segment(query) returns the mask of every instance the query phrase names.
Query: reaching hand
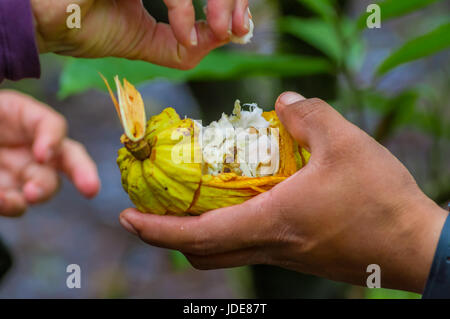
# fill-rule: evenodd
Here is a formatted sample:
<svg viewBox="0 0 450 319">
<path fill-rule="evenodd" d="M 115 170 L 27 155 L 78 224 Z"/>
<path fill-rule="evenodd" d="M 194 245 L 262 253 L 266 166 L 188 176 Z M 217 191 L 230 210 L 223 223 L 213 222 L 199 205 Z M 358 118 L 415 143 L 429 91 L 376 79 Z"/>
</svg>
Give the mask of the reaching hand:
<svg viewBox="0 0 450 319">
<path fill-rule="evenodd" d="M 63 117 L 48 107 L 27 96 L 12 91 L 2 90 L 0 94 L 0 215 L 9 216 L 19 216 L 26 210 L 28 205 L 42 202 L 48 200 L 57 191 L 59 182 L 58 171 L 64 171 L 82 194 L 87 197 L 94 197 L 99 190 L 100 184 L 95 163 L 91 159 L 82 145 L 66 137 L 66 122 Z"/>
<path fill-rule="evenodd" d="M 229 41 L 230 35 L 229 31 L 238 36 L 243 36 L 249 32 L 249 21 L 248 0 L 208 0 L 208 25 L 204 22 L 195 22 L 195 14 L 192 0 L 163 0 L 168 8 L 170 24 L 158 23 L 147 12 L 143 6 L 141 0 L 79 0 L 75 2 L 71 0 L 31 0 L 36 26 L 36 33 L 38 45 L 40 52 L 50 52 L 81 57 L 96 57 L 115 56 L 143 60 L 157 64 L 175 68 L 186 69 L 194 67 L 201 59 L 213 49 Z M 66 22 L 68 15 L 66 11 L 67 5 L 77 3 L 81 9 L 81 29 L 68 29 Z"/>
<path fill-rule="evenodd" d="M 447 213 L 423 194 L 408 171 L 390 152 L 361 130 L 347 121 L 331 107 L 319 99 L 305 99 L 292 91 L 280 96 L 276 104 L 277 114 L 292 136 L 312 153 L 309 163 L 295 174 L 272 189 L 240 205 L 216 210 L 197 217 L 160 216 L 143 214 L 131 208 L 121 213 L 120 220 L 125 228 L 150 244 L 182 251 L 194 266 L 200 269 L 221 268 L 252 264 L 271 264 L 351 283 L 364 285 L 368 276 L 366 272 L 368 264 L 378 264 L 381 268 L 381 283 L 383 287 L 409 290 L 419 292 L 423 290 L 440 233 Z"/>
</svg>

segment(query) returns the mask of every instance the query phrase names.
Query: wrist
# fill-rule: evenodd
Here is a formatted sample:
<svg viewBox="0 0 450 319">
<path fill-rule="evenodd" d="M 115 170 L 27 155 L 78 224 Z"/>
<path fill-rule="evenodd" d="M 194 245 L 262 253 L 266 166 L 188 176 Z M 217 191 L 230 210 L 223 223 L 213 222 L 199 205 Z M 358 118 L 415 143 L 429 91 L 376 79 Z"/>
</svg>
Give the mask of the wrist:
<svg viewBox="0 0 450 319">
<path fill-rule="evenodd" d="M 422 198 L 421 202 L 410 207 L 410 212 L 406 214 L 404 222 L 410 225 L 411 236 L 404 236 L 401 247 L 403 259 L 400 264 L 403 271 L 400 277 L 402 281 L 398 283 L 397 288 L 412 291 L 418 293 L 422 293 L 425 287 L 442 229 L 448 214 L 446 211 L 428 198 Z"/>
</svg>

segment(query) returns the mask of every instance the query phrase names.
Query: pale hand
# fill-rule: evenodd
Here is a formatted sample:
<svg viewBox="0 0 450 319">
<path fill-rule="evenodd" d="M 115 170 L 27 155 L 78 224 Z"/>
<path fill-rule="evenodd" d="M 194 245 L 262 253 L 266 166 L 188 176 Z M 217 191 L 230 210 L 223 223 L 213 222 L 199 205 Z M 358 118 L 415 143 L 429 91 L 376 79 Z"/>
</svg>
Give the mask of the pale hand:
<svg viewBox="0 0 450 319">
<path fill-rule="evenodd" d="M 80 57 L 100 57 L 113 56 L 146 61 L 165 66 L 182 69 L 188 69 L 194 67 L 206 55 L 213 49 L 228 42 L 230 37 L 230 32 L 238 36 L 244 36 L 249 30 L 249 21 L 248 0 L 208 0 L 207 22 L 196 22 L 194 8 L 191 0 L 163 0 L 168 8 L 170 24 L 158 23 L 145 9 L 140 0 L 31 0 L 36 29 L 36 36 L 40 53 L 49 52 Z M 69 29 L 65 23 L 69 15 L 66 11 L 67 6 L 74 3 L 81 7 L 81 28 Z"/>
<path fill-rule="evenodd" d="M 89 198 L 95 196 L 99 190 L 100 184 L 96 166 L 82 145 L 77 142 L 66 137 L 67 124 L 64 118 L 49 107 L 29 97 L 13 91 L 3 90 L 0 93 L 0 215 L 7 216 L 18 216 L 24 213 L 29 205 L 43 202 L 51 198 L 58 189 L 59 179 L 58 175 L 59 171 L 64 172 L 83 195 Z"/>
</svg>

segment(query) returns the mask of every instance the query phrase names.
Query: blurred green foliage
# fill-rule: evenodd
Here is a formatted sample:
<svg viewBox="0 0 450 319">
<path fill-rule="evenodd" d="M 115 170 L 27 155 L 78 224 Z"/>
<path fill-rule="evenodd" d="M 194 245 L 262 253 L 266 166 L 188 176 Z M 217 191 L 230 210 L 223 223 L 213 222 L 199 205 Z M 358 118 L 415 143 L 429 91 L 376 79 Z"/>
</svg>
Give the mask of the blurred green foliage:
<svg viewBox="0 0 450 319">
<path fill-rule="evenodd" d="M 338 31 L 333 24 L 319 18 L 313 18 L 307 19 L 296 17 L 285 17 L 280 19 L 280 23 L 279 23 L 281 31 L 288 33 L 296 37 L 300 38 L 321 51 L 334 61 L 338 62 L 342 60 L 344 56 L 344 51 L 338 36 L 339 29 Z"/>
<path fill-rule="evenodd" d="M 377 72 L 378 75 L 382 75 L 402 64 L 416 60 L 430 55 L 448 48 L 450 47 L 450 22 L 437 28 L 429 33 L 409 41 L 393 53 L 378 67 Z"/>
<path fill-rule="evenodd" d="M 391 0 L 387 0 L 383 1 L 378 1 L 382 14 L 381 19 L 383 22 L 393 18 L 400 17 L 418 10 L 423 8 L 431 4 L 443 0 L 409 0 L 405 1 Z M 363 30 L 366 26 L 366 19 L 371 14 L 367 12 L 361 15 L 357 22 L 359 27 Z M 325 1 L 327 0 L 320 0 Z"/>
<path fill-rule="evenodd" d="M 99 76 L 99 72 L 103 74 L 109 79 L 118 74 L 133 83 L 162 79 L 179 82 L 187 81 L 228 79 L 262 75 L 269 76 L 309 75 L 319 73 L 332 71 L 331 66 L 327 60 L 321 58 L 295 55 L 279 55 L 273 56 L 247 53 L 223 52 L 218 50 L 208 55 L 196 68 L 186 71 L 176 70 L 140 61 L 134 61 L 116 58 L 90 59 L 70 59 L 66 65 L 61 76 L 61 83 L 60 96 L 65 97 L 92 88 L 105 89 L 105 85 Z"/>
<path fill-rule="evenodd" d="M 420 299 L 421 295 L 409 292 L 404 291 L 387 289 L 379 288 L 366 288 L 364 294 L 365 298 L 370 299 Z"/>
<path fill-rule="evenodd" d="M 431 178 L 426 191 L 435 201 L 442 202 L 450 197 L 450 176 L 442 173 L 439 168 L 442 161 L 440 147 L 442 139 L 450 140 L 450 120 L 443 114 L 448 106 L 448 75 L 443 89 L 424 84 L 409 87 L 393 94 L 381 90 L 379 84 L 384 77 L 403 65 L 441 52 L 450 48 L 450 25 L 447 18 L 438 26 L 418 36 L 407 39 L 380 62 L 368 83 L 362 87 L 358 78 L 358 74 L 366 57 L 366 44 L 362 33 L 366 31 L 366 21 L 370 13 L 362 11 L 359 17 L 351 18 L 347 15 L 338 12 L 335 0 L 296 0 L 315 14 L 311 17 L 287 16 L 278 17 L 277 32 L 291 35 L 308 44 L 323 53 L 325 57 L 307 56 L 300 54 L 287 54 L 278 48 L 272 55 L 266 55 L 219 49 L 209 55 L 194 69 L 187 71 L 173 70 L 143 62 L 112 58 L 96 59 L 69 59 L 60 78 L 60 96 L 65 97 L 93 88 L 106 89 L 97 72 L 103 73 L 109 79 L 118 74 L 135 84 L 162 79 L 179 82 L 239 79 L 258 76 L 275 77 L 304 77 L 320 74 L 333 74 L 339 77 L 338 99 L 329 102 L 345 115 L 356 115 L 356 123 L 382 143 L 393 137 L 401 128 L 408 127 L 419 131 L 433 138 L 432 162 L 429 166 Z M 383 22 L 412 13 L 440 0 L 386 0 L 377 2 L 381 9 L 381 18 Z M 365 298 L 419 298 L 418 294 L 382 289 L 366 289 L 364 293 Z M 181 253 L 173 252 L 171 258 L 174 267 L 181 270 L 187 267 L 187 261 Z M 368 111 L 378 114 L 374 125 L 368 125 L 366 119 Z"/>
<path fill-rule="evenodd" d="M 175 250 L 171 250 L 170 252 L 170 256 L 171 264 L 175 271 L 182 271 L 188 268 L 190 268 L 190 264 L 186 257 L 180 252 Z"/>
</svg>

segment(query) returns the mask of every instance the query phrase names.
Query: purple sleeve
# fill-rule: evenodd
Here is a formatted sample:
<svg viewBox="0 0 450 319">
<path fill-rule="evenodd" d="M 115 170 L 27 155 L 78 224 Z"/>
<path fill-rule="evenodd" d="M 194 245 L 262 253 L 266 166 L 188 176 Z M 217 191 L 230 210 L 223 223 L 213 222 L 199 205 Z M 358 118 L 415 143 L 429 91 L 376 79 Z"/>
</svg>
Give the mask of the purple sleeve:
<svg viewBox="0 0 450 319">
<path fill-rule="evenodd" d="M 40 68 L 39 57 L 35 37 L 32 13 L 31 10 L 30 0 L 0 0 L 0 82 L 5 79 L 18 80 L 28 77 L 33 77 L 38 78 L 40 75 Z"/>
</svg>

